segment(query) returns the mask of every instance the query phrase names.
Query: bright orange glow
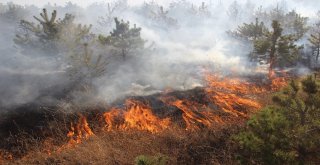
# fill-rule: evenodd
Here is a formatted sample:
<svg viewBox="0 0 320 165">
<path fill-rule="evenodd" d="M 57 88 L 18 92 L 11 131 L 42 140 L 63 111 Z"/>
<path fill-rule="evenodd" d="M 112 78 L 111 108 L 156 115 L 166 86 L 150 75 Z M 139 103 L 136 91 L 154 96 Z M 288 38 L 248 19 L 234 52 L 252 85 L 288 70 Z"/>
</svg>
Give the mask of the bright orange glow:
<svg viewBox="0 0 320 165">
<path fill-rule="evenodd" d="M 126 109 L 125 111 L 120 109 L 112 109 L 111 111 L 107 112 L 104 113 L 104 117 L 106 125 L 105 124 L 106 130 L 119 129 L 123 130 L 130 129 L 145 130 L 150 132 L 155 133 L 167 128 L 169 126 L 170 122 L 169 118 L 161 119 L 154 115 L 150 107 L 147 105 L 141 102 L 134 100 L 128 99 L 130 100 L 126 100 Z"/>
<path fill-rule="evenodd" d="M 210 111 L 210 107 L 209 109 L 206 105 L 201 105 L 201 104 L 186 100 L 181 100 L 171 97 L 163 97 L 161 100 L 167 104 L 171 105 L 176 107 L 183 112 L 182 117 L 186 125 L 186 130 L 195 130 L 199 129 L 203 127 L 212 127 L 214 123 L 216 124 L 220 124 L 220 125 L 224 123 L 222 119 L 217 115 Z"/>
<path fill-rule="evenodd" d="M 197 99 L 193 99 L 186 97 L 179 99 L 169 90 L 164 91 L 161 96 L 154 96 L 165 104 L 161 109 L 156 109 L 162 114 L 169 110 L 180 111 L 179 113 L 173 113 L 180 116 L 169 116 L 162 118 L 158 117 L 158 116 L 146 100 L 142 101 L 131 99 L 127 99 L 122 107 L 113 107 L 108 111 L 103 113 L 102 117 L 103 125 L 103 130 L 110 131 L 120 130 L 125 131 L 130 129 L 132 130 L 147 131 L 153 133 L 158 133 L 173 126 L 177 120 L 181 119 L 183 123 L 180 127 L 187 130 L 199 130 L 203 128 L 207 128 L 224 125 L 230 121 L 237 121 L 238 118 L 248 118 L 251 112 L 255 110 L 259 109 L 263 106 L 257 101 L 258 94 L 266 93 L 271 90 L 277 90 L 286 85 L 288 80 L 284 77 L 276 77 L 276 74 L 269 75 L 270 80 L 270 84 L 265 84 L 251 83 L 240 78 L 228 78 L 211 74 L 205 75 L 206 87 L 200 90 L 200 96 L 191 96 L 192 98 L 201 97 Z M 80 144 L 82 139 L 86 139 L 93 134 L 85 117 L 81 115 L 77 123 L 71 123 L 70 130 L 67 135 L 69 138 L 69 144 Z"/>
<path fill-rule="evenodd" d="M 70 130 L 67 134 L 67 137 L 69 137 L 69 144 L 71 145 L 81 143 L 82 139 L 88 139 L 91 135 L 95 135 L 94 134 L 89 126 L 88 122 L 87 121 L 86 117 L 80 114 L 78 122 L 76 124 L 72 123 L 71 122 Z"/>
<path fill-rule="evenodd" d="M 239 79 L 233 79 L 221 78 L 215 75 L 207 75 L 206 80 L 208 84 L 206 90 L 208 96 L 209 94 L 210 101 L 222 109 L 222 110 L 235 116 L 241 116 L 246 117 L 246 114 L 237 110 L 237 108 L 241 107 L 258 109 L 262 107 L 258 102 L 248 96 L 250 96 L 267 91 L 264 88 L 258 87 L 256 85 L 243 81 Z"/>
<path fill-rule="evenodd" d="M 287 73 L 283 71 L 281 71 L 281 76 L 276 76 L 276 74 L 272 69 L 272 72 L 270 72 L 269 77 L 269 78 L 271 81 L 271 89 L 272 91 L 276 91 L 280 89 L 288 84 L 288 80 L 287 80 L 288 78 Z"/>
</svg>

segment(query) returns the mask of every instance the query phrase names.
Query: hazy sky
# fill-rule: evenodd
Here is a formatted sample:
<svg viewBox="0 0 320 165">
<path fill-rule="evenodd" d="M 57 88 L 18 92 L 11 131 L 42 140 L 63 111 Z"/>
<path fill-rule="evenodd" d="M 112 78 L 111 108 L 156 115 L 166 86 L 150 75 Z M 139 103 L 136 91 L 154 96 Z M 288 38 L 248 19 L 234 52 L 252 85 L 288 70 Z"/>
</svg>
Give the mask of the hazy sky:
<svg viewBox="0 0 320 165">
<path fill-rule="evenodd" d="M 278 2 L 286 1 L 286 2 L 289 6 L 289 8 L 298 10 L 300 12 L 304 15 L 312 15 L 316 12 L 314 11 L 320 10 L 319 4 L 320 6 L 320 0 L 266 0 L 236 0 L 241 3 L 245 3 L 248 1 L 250 1 L 256 4 L 261 5 L 274 4 Z M 118 0 L 0 0 L 0 3 L 14 2 L 23 5 L 35 5 L 39 7 L 41 7 L 49 3 L 54 4 L 61 5 L 65 5 L 66 3 L 70 1 L 73 3 L 75 3 L 80 6 L 84 7 L 95 2 L 96 2 L 100 3 L 113 2 Z M 235 1 L 233 0 L 187 0 L 196 4 L 198 3 L 199 4 L 204 1 L 204 2 L 219 3 L 217 2 L 229 3 Z M 147 2 L 152 0 L 128 0 L 128 2 L 132 5 L 138 5 L 146 1 Z M 171 2 L 175 0 L 154 0 L 158 3 L 163 5 L 164 4 L 168 4 L 168 2 Z M 319 9 L 315 10 L 315 8 L 319 8 Z"/>
<path fill-rule="evenodd" d="M 67 2 L 72 1 L 70 2 L 75 3 L 81 6 L 86 6 L 95 2 L 111 2 L 116 0 L 0 0 L 0 2 L 4 2 L 4 3 L 8 2 L 12 2 L 20 4 L 25 4 L 29 5 L 34 4 L 32 5 L 40 6 L 40 7 L 48 3 L 54 4 L 63 5 Z M 143 3 L 145 1 L 149 1 L 147 0 L 128 0 L 129 3 L 135 5 Z M 171 0 L 161 0 L 158 2 L 166 2 Z"/>
<path fill-rule="evenodd" d="M 5 3 L 8 2 L 12 2 L 20 4 L 25 4 L 30 5 L 32 4 L 38 6 L 42 6 L 49 3 L 53 4 L 64 5 L 65 3 L 70 1 L 77 4 L 81 6 L 87 6 L 88 4 L 92 4 L 94 2 L 108 2 L 108 0 L 2 0 L 0 1 Z M 144 1 L 145 0 L 128 0 L 131 1 L 134 3 L 140 3 Z"/>
</svg>

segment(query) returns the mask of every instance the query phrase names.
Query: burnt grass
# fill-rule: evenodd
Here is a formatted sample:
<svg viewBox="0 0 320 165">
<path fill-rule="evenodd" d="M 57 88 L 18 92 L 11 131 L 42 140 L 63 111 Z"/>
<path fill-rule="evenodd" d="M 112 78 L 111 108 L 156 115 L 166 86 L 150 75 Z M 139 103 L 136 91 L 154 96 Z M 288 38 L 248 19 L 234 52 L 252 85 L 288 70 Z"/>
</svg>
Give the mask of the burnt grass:
<svg viewBox="0 0 320 165">
<path fill-rule="evenodd" d="M 221 118 L 227 121 L 226 124 L 212 128 L 207 128 L 201 125 L 197 125 L 201 130 L 191 131 L 186 131 L 181 111 L 177 107 L 166 104 L 160 100 L 163 94 L 156 94 L 148 96 L 132 97 L 128 99 L 134 99 L 147 104 L 151 107 L 154 114 L 161 118 L 165 118 L 169 117 L 174 123 L 173 127 L 166 130 L 160 133 L 153 134 L 145 131 L 129 130 L 124 131 L 118 130 L 108 132 L 102 131 L 102 113 L 106 111 L 111 107 L 124 107 L 124 99 L 115 102 L 107 107 L 97 104 L 93 106 L 83 107 L 76 107 L 71 111 L 66 112 L 60 106 L 48 106 L 41 104 L 32 103 L 19 106 L 3 111 L 0 117 L 0 152 L 1 156 L 0 163 L 7 164 L 133 164 L 135 158 L 140 155 L 156 155 L 161 154 L 168 157 L 168 164 L 232 164 L 236 163 L 235 156 L 237 148 L 231 140 L 231 136 L 237 133 L 244 124 L 246 119 L 242 117 L 232 117 L 219 110 L 216 106 L 209 102 L 206 94 L 203 88 L 195 88 L 195 89 L 184 91 L 175 91 L 167 93 L 165 97 L 173 97 L 182 100 L 187 99 L 187 100 L 211 107 Z M 75 146 L 61 149 L 68 141 L 67 132 L 69 131 L 71 122 L 77 122 L 80 114 L 86 116 L 90 127 L 96 135 Z M 248 111 L 240 107 L 239 107 L 239 111 Z"/>
</svg>

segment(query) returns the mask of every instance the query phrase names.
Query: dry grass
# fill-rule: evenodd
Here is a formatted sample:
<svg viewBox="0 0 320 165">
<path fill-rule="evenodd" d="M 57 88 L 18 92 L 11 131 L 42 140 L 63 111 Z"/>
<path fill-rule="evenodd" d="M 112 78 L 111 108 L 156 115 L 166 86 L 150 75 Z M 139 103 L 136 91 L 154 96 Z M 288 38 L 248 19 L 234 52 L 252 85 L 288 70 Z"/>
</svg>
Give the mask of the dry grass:
<svg viewBox="0 0 320 165">
<path fill-rule="evenodd" d="M 177 124 L 162 132 L 155 134 L 146 131 L 130 130 L 120 130 L 107 132 L 102 130 L 98 123 L 97 112 L 93 110 L 86 112 L 82 112 L 87 116 L 95 135 L 90 137 L 88 140 L 83 140 L 81 144 L 70 146 L 66 145 L 68 141 L 66 134 L 71 121 L 76 121 L 78 116 L 74 113 L 67 113 L 60 111 L 47 111 L 42 115 L 43 110 L 39 111 L 31 111 L 22 115 L 17 112 L 18 116 L 13 115 L 6 120 L 13 121 L 22 118 L 28 117 L 28 120 L 23 120 L 15 122 L 3 123 L 2 126 L 11 126 L 12 130 L 30 120 L 41 120 L 46 129 L 40 129 L 30 126 L 20 127 L 16 132 L 8 134 L 8 136 L 2 135 L 5 139 L 1 144 L 0 152 L 2 159 L 1 164 L 84 164 L 134 164 L 134 160 L 140 155 L 156 156 L 160 154 L 168 157 L 168 164 L 235 164 L 235 160 L 233 154 L 237 151 L 231 142 L 230 137 L 237 132 L 245 120 L 240 121 L 235 121 L 229 125 L 218 126 L 210 129 L 206 128 L 195 131 L 187 131 L 183 129 Z M 37 114 L 41 111 L 41 115 Z"/>
<path fill-rule="evenodd" d="M 31 151 L 21 159 L 13 161 L 7 161 L 8 164 L 133 164 L 136 157 L 140 155 L 149 155 L 151 156 L 160 154 L 168 156 L 168 164 L 234 164 L 236 163 L 232 154 L 236 151 L 229 139 L 232 134 L 236 132 L 237 129 L 233 128 L 223 128 L 220 130 L 210 130 L 208 129 L 197 132 L 188 132 L 181 130 L 168 130 L 159 134 L 152 134 L 148 132 L 138 131 L 133 130 L 127 131 L 122 131 L 104 132 L 94 136 L 80 144 L 73 147 L 64 148 L 60 151 L 53 152 L 50 156 L 48 153 L 38 151 Z"/>
<path fill-rule="evenodd" d="M 0 157 L 2 157 L 0 164 L 88 164 L 134 164 L 134 160 L 140 155 L 156 156 L 160 154 L 168 157 L 168 164 L 236 164 L 235 155 L 237 151 L 237 147 L 230 141 L 231 136 L 237 133 L 246 121 L 246 118 L 232 117 L 217 110 L 217 115 L 221 116 L 223 120 L 227 121 L 226 124 L 215 126 L 211 128 L 202 128 L 196 131 L 189 131 L 183 130 L 177 118 L 173 118 L 176 123 L 166 130 L 155 134 L 149 132 L 134 130 L 119 130 L 108 132 L 102 131 L 101 118 L 101 112 L 105 112 L 105 108 L 91 106 L 86 108 L 69 106 L 45 108 L 41 106 L 24 106 L 17 110 L 13 111 L 4 118 L 0 120 L 0 138 L 4 139 L 0 144 Z M 79 112 L 86 116 L 95 135 L 75 146 L 65 146 L 69 140 L 66 135 L 70 127 L 70 123 L 77 121 Z M 267 104 L 271 97 L 269 95 L 257 96 Z M 193 92 L 200 93 L 199 90 L 195 90 L 190 92 L 193 97 Z M 154 102 L 158 104 L 152 97 L 150 102 Z M 162 109 L 167 109 L 167 107 L 162 107 Z M 170 115 L 178 115 L 174 113 Z M 159 113 L 160 116 L 164 114 Z M 160 108 L 159 112 L 162 112 Z"/>
</svg>

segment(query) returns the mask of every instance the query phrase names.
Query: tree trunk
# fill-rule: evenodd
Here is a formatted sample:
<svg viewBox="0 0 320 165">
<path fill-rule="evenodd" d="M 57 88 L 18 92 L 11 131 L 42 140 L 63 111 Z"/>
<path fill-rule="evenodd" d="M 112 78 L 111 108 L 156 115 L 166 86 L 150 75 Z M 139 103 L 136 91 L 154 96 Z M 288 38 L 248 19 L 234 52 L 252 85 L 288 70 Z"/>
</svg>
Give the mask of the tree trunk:
<svg viewBox="0 0 320 165">
<path fill-rule="evenodd" d="M 270 80 L 272 78 L 274 73 L 273 70 L 274 65 L 275 61 L 276 44 L 276 41 L 274 41 L 273 40 L 271 49 L 270 54 L 269 64 L 270 62 L 269 67 L 269 76 Z"/>
</svg>

